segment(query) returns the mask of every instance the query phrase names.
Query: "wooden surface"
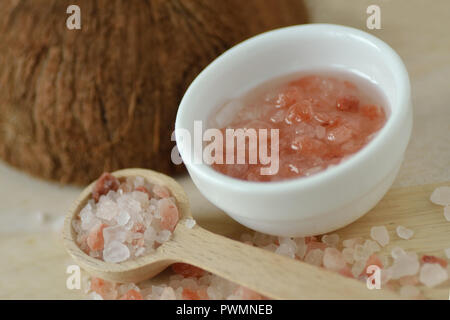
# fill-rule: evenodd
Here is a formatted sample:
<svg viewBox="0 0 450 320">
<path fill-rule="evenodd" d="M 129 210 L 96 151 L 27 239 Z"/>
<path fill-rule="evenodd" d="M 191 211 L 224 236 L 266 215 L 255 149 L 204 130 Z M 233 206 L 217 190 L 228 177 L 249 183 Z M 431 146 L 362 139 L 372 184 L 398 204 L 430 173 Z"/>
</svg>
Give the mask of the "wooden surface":
<svg viewBox="0 0 450 320">
<path fill-rule="evenodd" d="M 370 1 L 366 0 L 312 0 L 306 2 L 312 21 L 344 24 L 365 30 L 366 9 L 369 4 L 379 4 L 382 11 L 382 29 L 369 31 L 391 45 L 403 58 L 411 78 L 414 113 L 414 123 L 412 139 L 408 147 L 403 165 L 393 187 L 400 187 L 450 181 L 450 91 L 447 86 L 450 75 L 450 22 L 448 15 L 450 4 L 448 0 L 434 0 L 431 6 L 427 0 Z M 62 242 L 49 226 L 62 217 L 82 190 L 36 180 L 0 163 L 0 213 L 2 220 L 0 227 L 0 298 L 47 299 L 84 298 L 82 291 L 65 289 L 66 265 L 73 263 L 62 247 Z M 392 242 L 385 251 L 397 245 L 422 253 L 436 254 L 443 257 L 443 248 L 450 247 L 449 224 L 444 221 L 442 209 L 429 203 L 428 198 L 435 185 L 392 190 L 374 210 L 342 231 L 345 236 L 363 235 L 368 238 L 371 225 L 385 225 L 389 228 Z M 179 179 L 189 196 L 193 213 L 199 224 L 209 230 L 219 234 L 235 237 L 245 229 L 233 221 L 205 200 L 198 192 L 187 177 Z M 415 236 L 409 241 L 398 239 L 393 231 L 399 222 L 415 230 Z M 449 290 L 448 285 L 426 291 L 428 297 L 448 300 Z M 160 283 L 166 279 L 165 273 L 153 280 Z M 37 212 L 44 212 L 44 220 L 50 224 L 42 223 Z M 379 208 L 387 207 L 382 215 Z"/>
</svg>

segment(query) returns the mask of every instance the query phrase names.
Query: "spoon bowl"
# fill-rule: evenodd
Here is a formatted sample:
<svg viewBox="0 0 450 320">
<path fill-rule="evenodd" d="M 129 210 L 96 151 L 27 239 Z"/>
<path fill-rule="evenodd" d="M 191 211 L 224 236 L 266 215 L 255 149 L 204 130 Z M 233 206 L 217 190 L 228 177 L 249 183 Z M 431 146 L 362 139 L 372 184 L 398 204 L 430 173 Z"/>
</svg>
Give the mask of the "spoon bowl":
<svg viewBox="0 0 450 320">
<path fill-rule="evenodd" d="M 361 282 L 305 263 L 211 233 L 197 225 L 191 228 L 186 226 L 186 220 L 192 218 L 188 198 L 182 187 L 172 178 L 154 171 L 143 169 L 126 169 L 111 173 L 117 178 L 141 176 L 149 182 L 167 187 L 171 192 L 177 203 L 180 219 L 172 235 L 171 239 L 159 246 L 154 253 L 119 263 L 110 263 L 91 257 L 80 249 L 76 242 L 76 233 L 72 226 L 73 221 L 90 198 L 94 182 L 84 189 L 65 218 L 63 233 L 64 246 L 75 262 L 93 276 L 116 282 L 138 282 L 152 277 L 161 272 L 171 264 L 177 262 L 187 263 L 198 267 L 253 290 L 268 298 L 285 299 L 398 299 L 395 294 L 382 290 L 370 290 Z M 317 290 L 318 286 L 322 286 L 321 290 Z"/>
<path fill-rule="evenodd" d="M 66 249 L 79 265 L 89 273 L 97 277 L 111 281 L 122 282 L 134 282 L 149 278 L 159 273 L 175 261 L 167 256 L 164 243 L 152 254 L 142 256 L 132 260 L 128 260 L 121 263 L 110 263 L 92 257 L 83 252 L 76 243 L 76 233 L 72 226 L 72 221 L 77 218 L 79 213 L 91 197 L 95 181 L 84 189 L 65 218 L 64 225 L 64 244 Z M 163 174 L 151 170 L 137 169 L 125 169 L 111 173 L 117 178 L 123 178 L 140 176 L 152 183 L 166 186 L 171 192 L 176 201 L 180 217 L 177 227 L 184 224 L 187 219 L 192 218 L 189 207 L 189 202 L 183 188 L 173 179 Z"/>
</svg>

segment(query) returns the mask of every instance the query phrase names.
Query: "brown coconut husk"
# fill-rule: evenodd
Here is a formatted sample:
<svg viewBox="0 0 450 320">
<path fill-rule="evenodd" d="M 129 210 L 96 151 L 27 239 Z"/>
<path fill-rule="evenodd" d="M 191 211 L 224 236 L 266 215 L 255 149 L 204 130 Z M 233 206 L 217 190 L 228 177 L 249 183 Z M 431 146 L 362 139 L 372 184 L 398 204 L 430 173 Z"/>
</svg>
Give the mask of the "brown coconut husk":
<svg viewBox="0 0 450 320">
<path fill-rule="evenodd" d="M 96 178 L 103 172 L 128 167 L 149 168 L 170 174 L 181 171 L 183 167 L 174 165 L 169 158 L 174 142 L 170 141 L 178 105 L 189 84 L 202 69 L 221 53 L 235 44 L 253 35 L 274 28 L 306 22 L 306 13 L 300 0 L 116 0 L 44 0 L 22 1 L 0 1 L 0 157 L 7 162 L 36 176 L 66 183 L 84 184 Z M 66 26 L 66 9 L 71 3 L 81 7 L 81 30 L 68 30 Z"/>
</svg>

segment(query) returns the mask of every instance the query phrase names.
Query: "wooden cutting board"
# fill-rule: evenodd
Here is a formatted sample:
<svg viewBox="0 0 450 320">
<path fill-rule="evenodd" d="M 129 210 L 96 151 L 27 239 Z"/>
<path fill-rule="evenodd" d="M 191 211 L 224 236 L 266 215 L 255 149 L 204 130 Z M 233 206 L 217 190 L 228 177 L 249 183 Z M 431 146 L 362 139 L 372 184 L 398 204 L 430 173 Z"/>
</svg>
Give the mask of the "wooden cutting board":
<svg viewBox="0 0 450 320">
<path fill-rule="evenodd" d="M 359 237 L 370 238 L 370 227 L 378 225 L 384 225 L 388 228 L 390 236 L 390 243 L 383 250 L 381 254 L 389 254 L 393 247 L 399 246 L 408 251 L 416 251 L 419 255 L 430 254 L 445 258 L 444 249 L 450 247 L 450 223 L 445 220 L 442 207 L 432 204 L 429 200 L 429 196 L 436 187 L 443 185 L 450 185 L 450 182 L 435 184 L 391 189 L 378 205 L 362 218 L 350 225 L 336 232 L 343 238 Z M 47 232 L 40 232 L 30 234 L 0 235 L 0 251 L 3 257 L 0 261 L 0 299 L 76 299 L 83 298 L 84 294 L 79 290 L 68 290 L 65 285 L 67 277 L 66 266 L 73 263 L 63 249 L 58 235 Z M 211 231 L 236 239 L 246 229 L 232 220 L 222 212 L 203 201 L 199 201 L 200 195 L 189 179 L 185 178 L 180 181 L 186 189 L 192 203 L 194 216 L 199 224 Z M 424 295 L 428 298 L 437 299 L 449 299 L 450 287 L 450 281 L 433 289 L 423 288 Z M 396 234 L 395 229 L 398 225 L 402 225 L 415 231 L 413 238 L 409 240 L 400 239 Z M 150 281 L 163 282 L 167 276 L 167 272 Z M 197 207 L 195 203 L 203 203 Z"/>
</svg>

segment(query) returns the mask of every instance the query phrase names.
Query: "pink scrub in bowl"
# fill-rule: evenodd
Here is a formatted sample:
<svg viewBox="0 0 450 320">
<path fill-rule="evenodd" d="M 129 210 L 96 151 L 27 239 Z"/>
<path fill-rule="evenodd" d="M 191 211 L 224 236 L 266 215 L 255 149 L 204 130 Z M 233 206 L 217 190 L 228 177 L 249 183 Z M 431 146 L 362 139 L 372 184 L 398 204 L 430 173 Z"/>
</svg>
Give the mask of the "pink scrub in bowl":
<svg viewBox="0 0 450 320">
<path fill-rule="evenodd" d="M 310 24 L 279 29 L 256 36 L 230 49 L 213 62 L 194 80 L 180 103 L 175 126 L 177 145 L 182 158 L 195 184 L 206 198 L 233 218 L 247 227 L 265 233 L 284 236 L 303 236 L 327 233 L 351 223 L 372 209 L 391 186 L 400 167 L 412 128 L 412 114 L 409 77 L 403 62 L 393 49 L 376 37 L 359 30 L 343 26 L 323 24 Z M 385 119 L 374 137 L 345 160 L 310 175 L 276 181 L 263 182 L 229 176 L 218 171 L 207 163 L 194 161 L 195 147 L 181 132 L 186 131 L 195 136 L 195 123 L 202 122 L 206 128 L 217 109 L 232 99 L 244 96 L 247 92 L 273 79 L 280 78 L 297 73 L 316 75 L 319 70 L 331 70 L 336 73 L 350 74 L 369 83 L 383 94 L 383 101 L 377 105 L 383 108 Z M 358 108 L 366 105 L 364 101 L 359 100 Z M 297 144 L 307 149 L 310 144 Z M 286 165 L 279 168 L 286 171 Z M 359 80 L 351 83 L 359 85 Z M 330 133 L 326 127 L 326 137 Z"/>
</svg>

